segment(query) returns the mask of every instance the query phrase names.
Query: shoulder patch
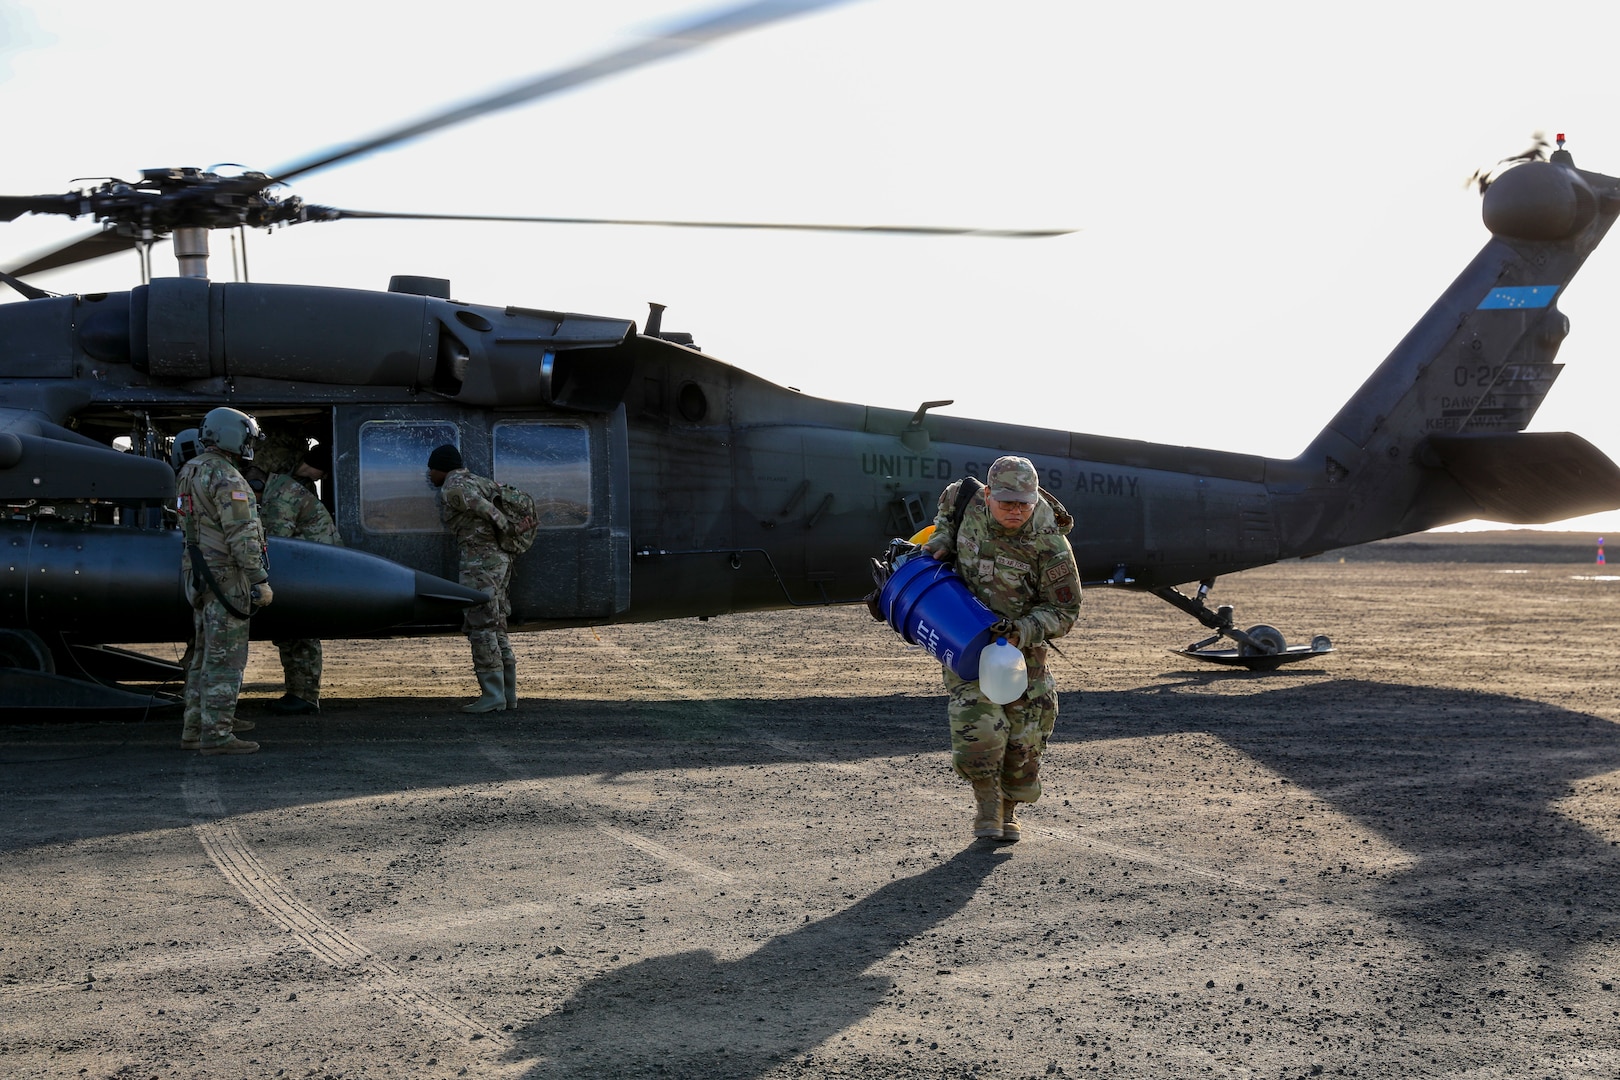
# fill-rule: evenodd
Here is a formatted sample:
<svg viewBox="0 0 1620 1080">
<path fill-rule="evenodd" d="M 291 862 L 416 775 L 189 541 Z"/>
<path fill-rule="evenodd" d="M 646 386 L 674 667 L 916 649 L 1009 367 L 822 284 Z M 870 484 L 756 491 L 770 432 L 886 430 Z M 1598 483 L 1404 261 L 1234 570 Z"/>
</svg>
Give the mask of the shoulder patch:
<svg viewBox="0 0 1620 1080">
<path fill-rule="evenodd" d="M 251 493 L 239 490 L 233 490 L 230 497 L 234 500 L 245 501 L 252 498 Z"/>
<path fill-rule="evenodd" d="M 1074 564 L 1067 559 L 1047 569 L 1045 574 L 1046 580 L 1053 583 L 1063 580 L 1071 576 L 1074 570 Z"/>
</svg>

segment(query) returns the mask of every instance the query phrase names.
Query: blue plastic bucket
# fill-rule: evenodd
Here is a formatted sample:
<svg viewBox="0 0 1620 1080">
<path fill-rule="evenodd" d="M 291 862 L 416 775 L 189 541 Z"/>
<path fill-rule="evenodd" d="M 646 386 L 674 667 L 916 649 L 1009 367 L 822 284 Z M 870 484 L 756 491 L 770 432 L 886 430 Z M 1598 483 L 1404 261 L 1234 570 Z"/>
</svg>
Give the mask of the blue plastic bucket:
<svg viewBox="0 0 1620 1080">
<path fill-rule="evenodd" d="M 972 594 L 950 566 L 924 555 L 911 558 L 892 574 L 879 594 L 879 606 L 890 626 L 909 642 L 921 646 L 963 680 L 977 680 L 980 653 L 995 637 L 991 630 L 998 617 Z"/>
</svg>

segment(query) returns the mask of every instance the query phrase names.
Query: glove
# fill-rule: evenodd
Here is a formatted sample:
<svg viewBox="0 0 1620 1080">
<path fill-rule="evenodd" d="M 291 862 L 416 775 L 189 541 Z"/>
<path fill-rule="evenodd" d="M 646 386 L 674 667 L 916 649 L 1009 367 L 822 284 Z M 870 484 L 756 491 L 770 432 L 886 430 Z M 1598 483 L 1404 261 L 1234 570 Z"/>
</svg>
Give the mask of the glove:
<svg viewBox="0 0 1620 1080">
<path fill-rule="evenodd" d="M 1039 643 L 1042 639 L 1041 628 L 1039 622 L 1031 616 L 1013 621 L 1013 632 L 1008 640 L 1022 648 L 1034 638 L 1034 643 Z"/>
<path fill-rule="evenodd" d="M 994 623 L 991 628 L 992 632 L 1006 639 L 1010 645 L 1021 648 L 1022 644 L 1017 621 L 1002 619 Z"/>
<path fill-rule="evenodd" d="M 270 605 L 273 600 L 273 591 L 268 581 L 251 586 L 250 591 L 251 603 L 254 608 L 260 608 Z"/>
</svg>

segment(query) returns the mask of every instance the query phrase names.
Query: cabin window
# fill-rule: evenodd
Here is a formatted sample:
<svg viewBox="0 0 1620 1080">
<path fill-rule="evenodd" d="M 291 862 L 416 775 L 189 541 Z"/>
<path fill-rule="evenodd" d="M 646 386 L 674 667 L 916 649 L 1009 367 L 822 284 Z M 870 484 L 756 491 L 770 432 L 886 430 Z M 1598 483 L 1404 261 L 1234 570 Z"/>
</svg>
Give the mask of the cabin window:
<svg viewBox="0 0 1620 1080">
<path fill-rule="evenodd" d="M 370 421 L 361 425 L 359 436 L 361 524 L 366 530 L 379 533 L 442 532 L 438 493 L 426 477 L 426 462 L 433 449 L 444 444 L 461 444 L 455 425 L 447 421 Z"/>
<path fill-rule="evenodd" d="M 523 489 L 535 498 L 540 528 L 562 528 L 586 525 L 591 513 L 590 457 L 589 432 L 583 425 L 520 421 L 498 423 L 493 430 L 493 461 L 494 479 Z"/>
</svg>

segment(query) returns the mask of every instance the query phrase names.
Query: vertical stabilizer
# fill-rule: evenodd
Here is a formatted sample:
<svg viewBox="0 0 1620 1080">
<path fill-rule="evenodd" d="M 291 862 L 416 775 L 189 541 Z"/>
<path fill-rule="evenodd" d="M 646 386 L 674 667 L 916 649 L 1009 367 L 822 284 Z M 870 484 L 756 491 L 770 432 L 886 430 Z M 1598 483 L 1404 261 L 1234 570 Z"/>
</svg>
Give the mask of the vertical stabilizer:
<svg viewBox="0 0 1620 1080">
<path fill-rule="evenodd" d="M 1576 169 L 1569 154 L 1560 149 L 1549 162 L 1529 162 L 1505 172 L 1483 192 L 1483 218 L 1492 238 L 1294 464 L 1312 488 L 1326 488 L 1331 497 L 1316 501 L 1314 530 L 1352 543 L 1421 530 L 1530 503 L 1503 490 L 1491 499 L 1492 478 L 1480 470 L 1514 458 L 1515 446 L 1562 368 L 1554 359 L 1570 325 L 1557 304 L 1562 292 L 1620 214 L 1620 179 Z M 1574 483 L 1570 513 L 1589 512 L 1593 502 L 1620 505 L 1613 475 L 1595 475 L 1608 460 L 1577 438 L 1570 459 L 1546 460 L 1551 444 L 1539 447 L 1546 483 Z M 1545 492 L 1534 502 L 1538 516 L 1559 511 L 1559 492 Z M 1527 467 L 1502 483 L 1521 486 L 1538 483 L 1537 467 Z"/>
</svg>

